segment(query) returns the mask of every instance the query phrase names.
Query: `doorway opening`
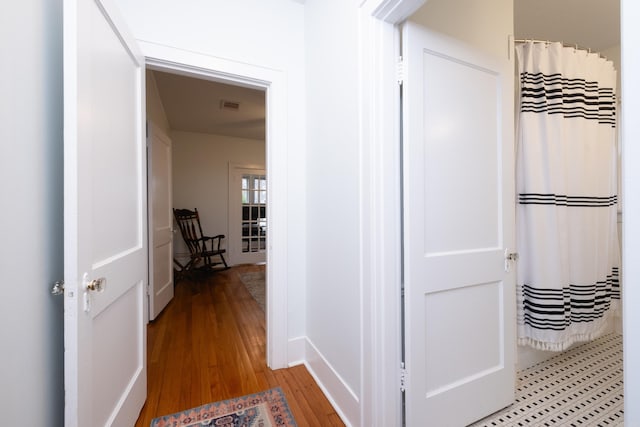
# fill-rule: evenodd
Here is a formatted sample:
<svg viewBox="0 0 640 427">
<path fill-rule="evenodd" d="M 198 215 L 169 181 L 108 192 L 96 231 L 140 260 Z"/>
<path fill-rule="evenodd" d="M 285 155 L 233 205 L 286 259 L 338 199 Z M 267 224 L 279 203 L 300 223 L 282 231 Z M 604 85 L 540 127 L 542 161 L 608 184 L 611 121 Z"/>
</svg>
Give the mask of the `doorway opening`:
<svg viewBox="0 0 640 427">
<path fill-rule="evenodd" d="M 263 132 L 261 164 L 266 171 L 268 193 L 274 196 L 268 198 L 265 208 L 267 212 L 273 213 L 266 218 L 266 226 L 269 232 L 266 242 L 266 256 L 265 261 L 269 266 L 266 273 L 267 290 L 266 325 L 266 358 L 268 367 L 275 369 L 287 366 L 287 322 L 286 297 L 287 282 L 286 278 L 287 260 L 281 247 L 286 238 L 286 175 L 285 166 L 280 159 L 286 159 L 286 122 L 278 115 L 268 112 L 285 110 L 284 95 L 284 77 L 278 72 L 224 63 L 208 64 L 208 59 L 194 54 L 178 63 L 176 60 L 147 58 L 147 69 L 155 73 L 160 73 L 231 86 L 238 90 L 250 90 L 261 95 L 264 116 L 261 120 L 262 126 L 269 130 Z M 258 127 L 256 118 L 227 127 Z M 217 227 L 226 230 L 228 226 L 225 203 L 222 225 Z M 236 137 L 247 145 L 255 144 L 257 139 Z M 224 201 L 228 200 L 228 190 L 225 177 Z M 223 103 L 219 100 L 209 100 L 221 109 Z M 149 106 L 149 116 L 153 121 L 152 110 L 153 106 Z M 174 242 L 178 243 L 181 237 L 174 234 Z M 202 132 L 195 132 L 196 138 L 202 136 Z M 228 164 L 223 172 L 227 176 Z M 210 225 L 216 229 L 216 224 Z"/>
<path fill-rule="evenodd" d="M 173 209 L 197 209 L 204 235 L 221 236 L 231 266 L 243 263 L 266 263 L 267 245 L 267 174 L 265 169 L 266 147 L 266 125 L 265 90 L 245 87 L 176 73 L 171 70 L 149 68 L 146 72 L 149 154 L 149 204 L 150 240 L 160 235 L 160 228 L 175 230 L 171 213 Z M 174 232 L 168 250 L 152 242 L 150 249 L 150 319 L 154 319 L 162 307 L 155 302 L 160 299 L 166 304 L 169 300 L 164 296 L 167 281 L 162 273 L 171 270 L 174 265 L 181 266 L 188 265 L 190 254 L 180 235 Z M 253 169 L 237 169 L 240 162 L 256 165 Z M 253 225 L 257 234 L 245 233 L 245 228 L 251 230 Z M 250 250 L 242 250 L 246 245 Z"/>
<path fill-rule="evenodd" d="M 459 16 L 455 10 L 456 9 L 460 10 L 458 5 L 457 9 L 455 6 L 451 6 L 451 8 L 452 12 L 446 17 L 446 19 L 442 16 L 438 16 L 437 19 L 433 19 L 435 14 L 436 16 L 438 13 L 442 13 L 444 15 L 443 11 L 436 8 L 432 9 L 432 14 L 428 17 L 430 18 L 448 29 L 446 30 L 451 30 L 455 28 L 455 26 L 456 20 L 452 17 L 455 16 Z M 499 51 L 501 55 L 504 55 L 505 51 L 504 46 L 506 46 L 506 37 L 507 31 L 503 31 L 499 36 L 500 44 L 496 51 L 499 47 Z M 470 34 L 468 25 L 466 27 L 459 30 L 461 34 L 456 34 L 450 35 L 454 38 L 457 38 L 454 36 L 459 36 L 458 39 L 462 39 L 464 35 L 468 35 Z M 551 36 L 545 35 L 546 36 L 541 35 L 537 35 L 536 39 L 540 39 L 545 40 Z M 478 34 L 478 37 L 474 37 L 473 43 L 474 42 L 480 42 L 481 37 Z M 438 321 L 442 322 L 444 321 L 442 320 L 447 318 L 443 315 L 444 316 L 438 316 Z M 516 38 L 529 38 L 535 36 L 532 34 L 525 37 L 520 36 Z M 407 72 L 406 70 L 410 68 L 410 67 L 406 65 L 408 64 L 405 62 L 404 67 L 405 67 L 403 71 Z M 445 123 L 444 119 L 437 122 L 439 125 L 443 125 Z M 493 24 L 497 25 L 497 22 L 499 22 L 499 20 L 496 16 L 495 22 L 493 21 L 492 20 Z M 441 178 L 447 175 L 439 175 L 440 179 L 445 181 L 449 181 L 448 180 Z M 554 13 L 553 16 L 562 16 L 562 14 L 560 13 Z M 539 10 L 540 6 L 539 6 L 537 2 L 534 7 Z M 449 129 L 447 129 L 439 128 L 438 131 L 444 130 L 449 131 Z M 442 108 L 438 108 L 438 113 L 442 112 Z M 548 15 L 548 9 L 544 9 L 547 13 L 546 17 L 551 15 Z M 480 22 L 483 20 L 481 19 L 477 19 L 476 22 Z M 487 38 L 489 39 L 491 35 L 492 34 L 487 34 Z M 587 45 L 587 43 L 578 43 L 581 45 Z M 430 1 L 427 5 L 428 8 L 430 4 L 433 6 Z M 478 92 L 476 88 L 474 88 L 474 92 L 476 93 Z M 476 361 L 479 357 L 478 355 L 473 355 L 476 357 Z M 406 61 L 408 59 L 405 57 L 403 57 L 403 60 Z M 562 39 L 566 42 L 567 42 L 567 38 Z M 459 227 L 457 227 L 457 231 L 459 234 Z M 441 224 L 443 222 L 437 222 L 437 224 Z M 522 4 L 526 3 L 523 1 L 524 2 L 519 2 Z M 446 9 L 443 5 L 442 9 Z M 404 44 L 405 40 L 403 37 L 403 42 Z M 447 31 L 442 30 L 441 32 L 445 32 Z M 440 374 L 441 370 L 437 373 Z M 529 14 L 530 17 L 533 14 Z M 460 18 L 459 20 L 456 22 L 460 22 Z M 496 37 L 496 40 L 498 40 L 498 37 Z M 436 136 L 440 136 L 438 133 Z M 438 205 L 438 208 L 440 208 L 440 205 Z M 440 2 L 440 3 L 444 4 L 445 3 Z M 406 84 L 406 81 L 403 83 Z M 452 234 L 456 234 L 454 233 L 449 233 Z M 490 9 L 492 8 L 488 8 L 488 10 Z M 567 15 L 565 14 L 565 16 L 569 16 Z M 448 55 L 449 51 L 447 51 Z M 502 260 L 502 258 L 499 259 Z M 511 382 L 508 383 L 511 384 Z M 496 14 L 497 16 L 497 11 Z M 438 185 L 440 184 L 439 182 Z"/>
</svg>

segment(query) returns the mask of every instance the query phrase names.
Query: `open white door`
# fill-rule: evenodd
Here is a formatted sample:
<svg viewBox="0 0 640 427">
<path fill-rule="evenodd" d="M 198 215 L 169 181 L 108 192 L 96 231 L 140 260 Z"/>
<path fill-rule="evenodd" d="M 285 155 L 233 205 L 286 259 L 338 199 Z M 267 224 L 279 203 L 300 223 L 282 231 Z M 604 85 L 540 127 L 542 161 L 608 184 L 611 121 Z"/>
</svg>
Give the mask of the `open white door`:
<svg viewBox="0 0 640 427">
<path fill-rule="evenodd" d="M 464 426 L 513 402 L 515 386 L 515 275 L 505 271 L 505 251 L 514 246 L 513 161 L 513 73 L 506 51 L 503 59 L 492 58 L 468 46 L 409 22 L 403 27 L 403 55 L 406 73 L 403 86 L 404 132 L 403 153 L 404 219 L 406 418 L 408 426 Z"/>
<path fill-rule="evenodd" d="M 146 305 L 147 259 L 146 164 L 144 125 L 144 60 L 126 34 L 113 6 L 105 0 L 64 0 L 64 245 L 65 295 L 64 300 L 65 382 L 65 426 L 133 426 L 146 397 Z"/>
<path fill-rule="evenodd" d="M 173 241 L 172 186 L 172 146 L 171 139 L 158 127 L 149 121 L 148 132 L 149 202 L 149 243 L 151 250 L 149 262 L 149 312 L 150 320 L 155 319 L 174 296 L 173 263 Z"/>
</svg>

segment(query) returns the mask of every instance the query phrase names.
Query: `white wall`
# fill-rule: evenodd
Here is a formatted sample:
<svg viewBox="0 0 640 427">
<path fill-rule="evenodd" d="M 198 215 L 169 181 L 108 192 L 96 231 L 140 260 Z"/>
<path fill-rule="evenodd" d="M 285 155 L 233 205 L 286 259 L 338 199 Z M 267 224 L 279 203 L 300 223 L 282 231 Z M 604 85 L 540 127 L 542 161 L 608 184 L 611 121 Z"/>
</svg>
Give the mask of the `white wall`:
<svg viewBox="0 0 640 427">
<path fill-rule="evenodd" d="M 4 227 L 0 256 L 2 275 L 0 306 L 0 410 L 3 425 L 31 425 L 63 426 L 64 405 L 63 366 L 63 298 L 50 295 L 52 283 L 63 278 L 62 135 L 62 0 L 25 0 L 6 7 L 0 15 L 0 54 L 2 58 L 2 78 L 0 82 L 0 192 L 1 199 L 0 222 Z"/>
<path fill-rule="evenodd" d="M 640 169 L 638 165 L 640 161 L 640 122 L 637 118 L 640 113 L 640 83 L 637 77 L 640 73 L 640 57 L 637 52 L 637 42 L 640 38 L 640 4 L 633 0 L 621 0 L 622 90 L 621 98 L 623 102 L 622 117 L 623 169 L 624 212 L 623 267 L 623 306 L 624 328 L 623 338 L 624 342 L 624 371 L 625 425 L 632 426 L 640 425 L 640 407 L 636 404 L 640 399 L 640 326 L 640 312 L 636 309 L 640 303 L 640 264 L 638 260 L 640 252 Z"/>
<path fill-rule="evenodd" d="M 513 0 L 492 0 L 479 2 L 475 0 L 429 0 L 409 18 L 411 20 L 433 30 L 443 33 L 472 45 L 496 56 L 504 56 L 508 51 L 508 35 L 514 34 L 513 25 Z M 489 27 L 493 31 L 485 31 Z"/>
<path fill-rule="evenodd" d="M 360 207 L 360 164 L 358 134 L 359 119 L 358 115 L 357 10 L 356 2 L 340 0 L 306 0 L 305 7 L 307 98 L 307 225 L 307 335 L 310 348 L 307 354 L 309 364 L 338 404 L 344 416 L 354 425 L 359 425 L 360 368 L 361 360 L 360 263 Z"/>
<path fill-rule="evenodd" d="M 171 135 L 173 146 L 173 207 L 178 208 L 198 209 L 204 233 L 208 235 L 226 234 L 227 240 L 222 243 L 229 250 L 228 208 L 229 192 L 228 182 L 229 178 L 229 164 L 240 164 L 265 167 L 265 141 L 199 133 L 174 131 Z M 188 252 L 181 237 L 177 236 L 174 242 L 174 253 L 181 254 Z M 231 262 L 227 255 L 227 261 Z"/>
<path fill-rule="evenodd" d="M 304 17 L 304 5 L 290 0 L 205 0 L 190 0 L 177 2 L 173 0 L 115 0 L 135 38 L 141 41 L 186 52 L 193 52 L 226 61 L 259 67 L 280 72 L 285 76 L 286 96 L 286 141 L 278 141 L 286 146 L 288 164 L 285 173 L 288 178 L 286 191 L 288 221 L 286 233 L 286 256 L 289 269 L 286 273 L 288 308 L 288 334 L 291 342 L 305 334 L 304 304 L 305 298 L 305 253 L 299 249 L 305 246 L 306 237 L 305 128 Z M 300 354 L 292 350 L 288 356 L 292 360 L 300 360 Z"/>
</svg>

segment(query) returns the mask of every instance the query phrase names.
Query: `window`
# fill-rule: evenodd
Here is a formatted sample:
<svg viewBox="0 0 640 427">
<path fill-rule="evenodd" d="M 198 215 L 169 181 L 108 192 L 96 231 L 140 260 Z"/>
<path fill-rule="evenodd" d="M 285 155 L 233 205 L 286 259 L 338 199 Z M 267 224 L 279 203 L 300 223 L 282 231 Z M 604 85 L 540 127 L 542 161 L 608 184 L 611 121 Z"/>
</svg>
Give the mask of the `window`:
<svg viewBox="0 0 640 427">
<path fill-rule="evenodd" d="M 266 175 L 243 174 L 242 179 L 242 252 L 264 252 L 266 248 L 267 227 L 266 218 L 266 200 L 267 196 Z"/>
</svg>

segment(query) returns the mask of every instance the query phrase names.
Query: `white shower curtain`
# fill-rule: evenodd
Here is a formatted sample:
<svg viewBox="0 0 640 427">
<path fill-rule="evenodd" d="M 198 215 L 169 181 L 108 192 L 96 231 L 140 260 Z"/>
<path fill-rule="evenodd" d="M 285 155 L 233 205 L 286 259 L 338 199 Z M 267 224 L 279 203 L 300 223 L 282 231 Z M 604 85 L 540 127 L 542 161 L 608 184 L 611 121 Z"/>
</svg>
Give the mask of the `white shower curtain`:
<svg viewBox="0 0 640 427">
<path fill-rule="evenodd" d="M 615 129 L 616 120 L 615 107 L 616 73 L 612 63 L 586 51 L 564 47 L 559 43 L 540 43 L 528 42 L 516 46 L 520 80 L 520 110 L 518 119 L 517 174 L 517 234 L 520 259 L 518 266 L 518 342 L 541 350 L 562 351 L 575 342 L 590 340 L 602 334 L 620 309 L 619 252 L 617 229 L 617 155 Z"/>
</svg>

